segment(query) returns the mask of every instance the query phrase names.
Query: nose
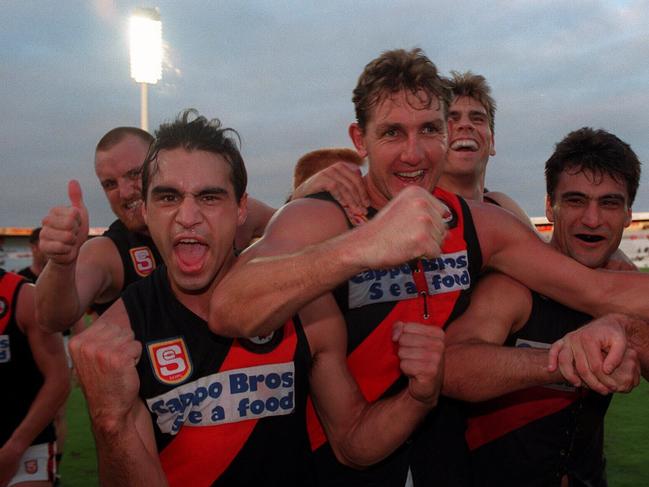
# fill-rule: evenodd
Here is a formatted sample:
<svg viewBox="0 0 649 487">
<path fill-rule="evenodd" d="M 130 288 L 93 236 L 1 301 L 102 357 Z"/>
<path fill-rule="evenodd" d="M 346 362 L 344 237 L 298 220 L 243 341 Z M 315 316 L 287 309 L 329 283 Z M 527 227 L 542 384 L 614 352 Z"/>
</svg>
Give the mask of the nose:
<svg viewBox="0 0 649 487">
<path fill-rule="evenodd" d="M 140 191 L 138 184 L 128 179 L 118 179 L 118 187 L 120 198 L 127 200 L 139 195 Z"/>
<path fill-rule="evenodd" d="M 581 223 L 590 228 L 595 228 L 599 226 L 601 222 L 601 215 L 599 206 L 596 201 L 591 200 L 585 207 L 581 217 Z"/>
<path fill-rule="evenodd" d="M 409 135 L 402 152 L 401 156 L 401 160 L 406 163 L 413 165 L 419 164 L 423 157 L 423 152 L 422 143 L 416 135 Z"/>
<path fill-rule="evenodd" d="M 190 228 L 200 223 L 202 217 L 200 209 L 193 196 L 185 196 L 179 206 L 175 218 L 176 222 L 185 228 Z"/>
</svg>

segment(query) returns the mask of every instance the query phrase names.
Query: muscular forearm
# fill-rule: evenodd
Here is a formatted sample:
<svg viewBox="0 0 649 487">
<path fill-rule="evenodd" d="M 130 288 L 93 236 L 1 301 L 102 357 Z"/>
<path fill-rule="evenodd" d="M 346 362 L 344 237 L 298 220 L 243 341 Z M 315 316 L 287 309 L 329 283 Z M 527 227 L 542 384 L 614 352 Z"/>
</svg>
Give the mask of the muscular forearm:
<svg viewBox="0 0 649 487">
<path fill-rule="evenodd" d="M 350 432 L 338 442 L 333 441 L 332 446 L 339 461 L 355 468 L 363 468 L 376 463 L 388 456 L 406 441 L 428 413 L 432 410 L 436 403 L 424 403 L 412 398 L 407 388 L 398 394 L 389 398 L 375 402 L 367 406 Z"/>
<path fill-rule="evenodd" d="M 237 264 L 219 284 L 211 299 L 209 315 L 209 326 L 213 332 L 227 336 L 255 336 L 267 334 L 281 326 L 300 309 L 317 297 L 333 289 L 342 282 L 365 269 L 354 256 L 354 251 L 348 247 L 354 243 L 349 242 L 352 231 L 340 236 L 320 244 L 310 246 L 299 252 L 288 255 L 269 257 L 261 257 Z"/>
<path fill-rule="evenodd" d="M 93 428 L 97 449 L 100 486 L 105 487 L 132 487 L 167 486 L 167 481 L 157 456 L 155 459 L 145 446 L 138 432 L 134 421 L 128 418 L 123 421 L 110 424 L 103 424 L 93 421 Z"/>
<path fill-rule="evenodd" d="M 515 348 L 485 343 L 465 343 L 461 344 L 449 345 L 446 352 L 443 394 L 453 398 L 472 402 L 483 401 L 524 388 L 564 381 L 559 372 L 550 373 L 547 369 L 547 351 L 527 348 Z"/>
<path fill-rule="evenodd" d="M 81 306 L 76 287 L 75 275 L 76 269 L 76 264 L 64 265 L 59 265 L 53 262 L 49 262 L 39 277 L 36 286 L 36 310 L 39 318 L 39 322 L 43 328 L 50 332 L 63 331 L 80 318 L 85 310 Z"/>
</svg>

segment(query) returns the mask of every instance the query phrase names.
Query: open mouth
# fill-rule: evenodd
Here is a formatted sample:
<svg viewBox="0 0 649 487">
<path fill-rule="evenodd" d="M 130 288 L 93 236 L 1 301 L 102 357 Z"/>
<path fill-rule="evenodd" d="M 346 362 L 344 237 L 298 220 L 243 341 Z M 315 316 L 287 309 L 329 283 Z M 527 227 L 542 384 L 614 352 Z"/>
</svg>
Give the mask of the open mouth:
<svg viewBox="0 0 649 487">
<path fill-rule="evenodd" d="M 575 237 L 580 240 L 587 243 L 597 243 L 605 240 L 605 237 L 599 235 L 585 234 L 576 234 Z"/>
<path fill-rule="evenodd" d="M 124 205 L 124 206 L 127 210 L 131 210 L 136 209 L 140 207 L 142 203 L 142 200 L 140 199 L 136 199 Z"/>
<path fill-rule="evenodd" d="M 204 243 L 196 239 L 190 238 L 184 238 L 177 241 L 174 245 L 174 252 L 182 268 L 186 272 L 190 272 L 201 268 L 203 261 L 209 247 Z"/>
<path fill-rule="evenodd" d="M 453 142 L 450 147 L 453 151 L 468 152 L 474 152 L 478 151 L 478 146 L 477 142 L 471 139 L 458 139 Z"/>
<path fill-rule="evenodd" d="M 421 180 L 425 172 L 423 169 L 421 170 L 406 172 L 396 172 L 395 175 L 402 181 L 408 183 L 412 183 Z"/>
</svg>

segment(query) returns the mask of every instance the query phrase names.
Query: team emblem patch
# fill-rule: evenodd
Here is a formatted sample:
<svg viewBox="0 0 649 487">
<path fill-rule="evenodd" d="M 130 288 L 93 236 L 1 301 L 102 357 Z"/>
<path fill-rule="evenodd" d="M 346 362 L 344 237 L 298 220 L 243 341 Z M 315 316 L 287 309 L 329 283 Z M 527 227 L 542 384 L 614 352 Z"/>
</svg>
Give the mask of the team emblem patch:
<svg viewBox="0 0 649 487">
<path fill-rule="evenodd" d="M 32 475 L 38 472 L 38 463 L 36 459 L 31 459 L 24 462 L 24 468 L 26 473 L 30 475 Z"/>
<path fill-rule="evenodd" d="M 10 362 L 11 358 L 11 354 L 10 339 L 9 335 L 0 335 L 0 363 L 6 363 Z"/>
<path fill-rule="evenodd" d="M 184 381 L 190 377 L 192 370 L 192 365 L 186 345 L 182 336 L 168 340 L 160 341 L 147 344 L 148 353 L 154 374 L 159 381 L 165 384 L 178 384 Z"/>
<path fill-rule="evenodd" d="M 242 346 L 242 347 L 251 352 L 260 354 L 264 353 L 268 353 L 275 349 L 283 339 L 283 328 L 279 329 L 267 335 L 254 337 L 247 339 L 238 339 Z"/>
<path fill-rule="evenodd" d="M 135 270 L 140 277 L 145 277 L 151 273 L 156 267 L 155 259 L 152 252 L 148 247 L 144 246 L 145 247 L 137 247 L 129 250 Z"/>
<path fill-rule="evenodd" d="M 440 199 L 440 201 L 448 211 L 448 214 L 443 218 L 443 222 L 446 224 L 449 229 L 456 228 L 458 221 L 457 215 L 453 208 L 449 206 L 446 202 Z"/>
<path fill-rule="evenodd" d="M 0 298 L 0 319 L 4 317 L 6 314 L 9 308 L 8 303 L 5 298 L 1 297 Z"/>
</svg>

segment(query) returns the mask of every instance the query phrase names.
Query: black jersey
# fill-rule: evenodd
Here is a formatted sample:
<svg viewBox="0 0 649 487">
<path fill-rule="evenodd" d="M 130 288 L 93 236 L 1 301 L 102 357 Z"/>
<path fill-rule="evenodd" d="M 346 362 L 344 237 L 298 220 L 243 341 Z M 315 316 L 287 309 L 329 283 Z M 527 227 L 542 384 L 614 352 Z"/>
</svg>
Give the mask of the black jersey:
<svg viewBox="0 0 649 487">
<path fill-rule="evenodd" d="M 530 388 L 505 395 L 490 401 L 471 405 L 467 433 L 476 485 L 493 486 L 507 485 L 526 486 L 559 486 L 563 476 L 568 475 L 571 486 L 606 486 L 603 446 L 604 417 L 611 398 L 563 384 L 547 386 Z M 568 308 L 537 293 L 532 291 L 532 308 L 529 320 L 522 328 L 508 338 L 504 345 L 514 347 L 548 348 L 555 341 L 591 320 L 590 316 Z"/>
<path fill-rule="evenodd" d="M 305 408 L 311 357 L 307 340 L 299 320 L 295 318 L 269 336 L 249 340 L 221 337 L 210 332 L 207 323 L 181 304 L 172 293 L 164 264 L 148 277 L 129 287 L 122 296 L 137 340 L 142 341 L 143 353 L 137 368 L 141 380 L 140 395 L 150 412 L 162 466 L 172 486 L 201 485 L 230 486 L 311 486 L 311 457 L 305 425 Z"/>
<path fill-rule="evenodd" d="M 4 444 L 24 419 L 33 401 L 43 384 L 43 377 L 36 365 L 26 335 L 20 330 L 15 317 L 15 308 L 21 287 L 26 281 L 20 276 L 0 270 L 0 380 L 3 390 L 3 398 L 0 402 L 0 445 Z M 39 444 L 55 441 L 54 426 L 50 423 L 34 440 L 31 444 Z"/>
<path fill-rule="evenodd" d="M 448 207 L 449 213 L 446 223 L 449 231 L 442 248 L 442 254 L 436 259 L 421 259 L 416 263 L 407 263 L 391 269 L 370 270 L 354 276 L 335 290 L 334 294 L 346 320 L 348 339 L 348 366 L 366 399 L 372 401 L 395 394 L 407 386 L 407 379 L 401 374 L 396 348 L 391 338 L 393 324 L 398 321 L 412 321 L 443 328 L 468 307 L 470 289 L 475 282 L 482 266 L 482 257 L 470 210 L 463 199 L 438 188 L 433 194 Z M 404 445 L 379 464 L 360 471 L 345 466 L 337 462 L 311 405 L 308 414 L 310 441 L 315 452 L 317 479 L 320 486 L 403 486 L 410 471 L 415 487 L 432 485 L 457 487 L 468 482 L 468 453 L 464 439 L 464 418 L 456 402 L 441 396 L 438 405 Z M 369 216 L 373 217 L 377 210 L 370 209 Z M 325 195 L 313 195 L 317 198 L 326 199 Z"/>
<path fill-rule="evenodd" d="M 30 266 L 28 266 L 18 271 L 17 274 L 25 278 L 28 282 L 33 283 L 35 283 L 38 277 L 37 275 L 33 273 Z"/>
<path fill-rule="evenodd" d="M 143 234 L 130 231 L 125 226 L 120 220 L 115 220 L 103 234 L 103 236 L 109 238 L 115 245 L 118 251 L 123 265 L 124 273 L 124 282 L 122 287 L 122 291 L 129 285 L 150 274 L 158 265 L 162 263 L 162 259 L 152 239 L 148 236 Z M 106 303 L 96 303 L 91 308 L 99 314 L 101 314 L 106 311 L 116 300 Z"/>
</svg>

